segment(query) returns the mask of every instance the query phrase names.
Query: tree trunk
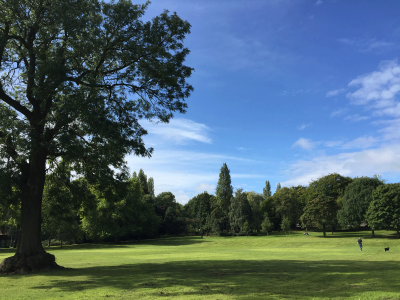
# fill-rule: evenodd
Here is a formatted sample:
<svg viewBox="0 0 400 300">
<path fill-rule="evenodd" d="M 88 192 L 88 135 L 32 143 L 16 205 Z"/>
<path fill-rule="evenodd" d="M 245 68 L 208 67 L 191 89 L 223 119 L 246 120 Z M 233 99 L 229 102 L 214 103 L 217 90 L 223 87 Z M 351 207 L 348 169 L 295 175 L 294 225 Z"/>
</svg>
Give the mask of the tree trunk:
<svg viewBox="0 0 400 300">
<path fill-rule="evenodd" d="M 323 224 L 323 236 L 326 237 L 326 231 L 325 224 Z"/>
<path fill-rule="evenodd" d="M 374 230 L 372 230 L 372 238 L 374 238 L 375 237 Z"/>
<path fill-rule="evenodd" d="M 0 273 L 23 273 L 45 269 L 59 268 L 55 261 L 55 256 L 46 252 L 43 247 L 41 241 L 41 209 L 43 192 L 45 179 L 46 153 L 44 149 L 38 149 L 30 158 L 30 164 L 28 168 L 28 174 L 26 183 L 21 186 L 23 192 L 21 202 L 21 222 L 20 233 L 17 242 L 17 249 L 14 256 L 4 259 L 0 265 Z"/>
</svg>

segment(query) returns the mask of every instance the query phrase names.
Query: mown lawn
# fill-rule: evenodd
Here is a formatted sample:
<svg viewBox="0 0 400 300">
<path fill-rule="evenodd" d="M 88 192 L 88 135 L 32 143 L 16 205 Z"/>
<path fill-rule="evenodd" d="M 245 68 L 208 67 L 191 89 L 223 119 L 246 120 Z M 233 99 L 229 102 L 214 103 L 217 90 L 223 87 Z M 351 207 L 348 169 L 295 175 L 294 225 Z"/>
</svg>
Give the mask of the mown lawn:
<svg viewBox="0 0 400 300">
<path fill-rule="evenodd" d="M 336 233 L 323 238 L 321 233 L 311 233 L 307 237 L 300 232 L 292 232 L 291 235 L 275 234 L 269 236 L 247 237 L 183 237 L 144 241 L 138 243 L 115 245 L 79 245 L 60 248 L 52 248 L 48 251 L 55 254 L 59 264 L 70 269 L 25 275 L 0 275 L 0 299 L 100 299 L 104 298 L 141 299 L 169 298 L 184 299 L 380 299 L 400 299 L 400 240 L 395 239 L 391 232 L 377 232 L 380 237 L 372 239 L 369 232 L 351 233 Z M 12 250 L 0 249 L 0 260 L 13 254 Z M 360 252 L 356 242 L 359 235 L 364 240 L 364 250 Z M 386 246 L 390 247 L 390 252 L 383 252 Z"/>
</svg>

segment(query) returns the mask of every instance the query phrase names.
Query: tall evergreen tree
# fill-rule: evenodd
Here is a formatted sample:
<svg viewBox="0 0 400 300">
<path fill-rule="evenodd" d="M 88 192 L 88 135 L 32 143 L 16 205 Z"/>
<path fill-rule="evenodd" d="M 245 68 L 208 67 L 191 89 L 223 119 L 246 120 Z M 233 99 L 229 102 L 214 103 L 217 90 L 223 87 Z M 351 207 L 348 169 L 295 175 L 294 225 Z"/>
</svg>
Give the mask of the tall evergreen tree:
<svg viewBox="0 0 400 300">
<path fill-rule="evenodd" d="M 144 169 L 140 169 L 139 173 L 138 174 L 138 178 L 140 185 L 147 195 L 148 191 L 147 176 L 147 174 L 146 176 L 143 170 Z"/>
<path fill-rule="evenodd" d="M 276 192 L 277 192 L 281 189 L 281 185 L 279 182 L 276 187 Z"/>
<path fill-rule="evenodd" d="M 148 188 L 148 193 L 153 197 L 155 197 L 154 186 L 154 181 L 153 177 L 150 177 L 148 180 L 147 184 Z"/>
<path fill-rule="evenodd" d="M 136 171 L 134 171 L 132 175 L 133 178 L 137 178 L 138 177 Z"/>
<path fill-rule="evenodd" d="M 230 171 L 227 166 L 225 162 L 221 168 L 219 176 L 218 184 L 216 188 L 216 195 L 218 203 L 220 206 L 223 212 L 227 215 L 229 210 L 230 202 L 233 195 L 233 189 L 231 184 L 231 180 Z"/>
<path fill-rule="evenodd" d="M 265 199 L 271 196 L 271 186 L 269 181 L 266 181 L 265 186 L 265 188 L 263 188 L 263 193 L 264 199 Z"/>
</svg>

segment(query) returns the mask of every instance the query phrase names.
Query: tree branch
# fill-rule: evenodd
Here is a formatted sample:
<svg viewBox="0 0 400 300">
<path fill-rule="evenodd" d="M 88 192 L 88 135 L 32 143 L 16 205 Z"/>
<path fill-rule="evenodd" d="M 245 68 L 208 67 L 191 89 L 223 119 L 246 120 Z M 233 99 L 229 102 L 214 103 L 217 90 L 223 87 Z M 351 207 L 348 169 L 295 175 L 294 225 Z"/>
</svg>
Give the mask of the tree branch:
<svg viewBox="0 0 400 300">
<path fill-rule="evenodd" d="M 2 84 L 0 82 L 0 100 L 2 100 L 9 105 L 22 114 L 29 120 L 31 120 L 32 116 L 32 112 L 22 105 L 17 101 L 13 99 L 4 92 Z"/>
</svg>

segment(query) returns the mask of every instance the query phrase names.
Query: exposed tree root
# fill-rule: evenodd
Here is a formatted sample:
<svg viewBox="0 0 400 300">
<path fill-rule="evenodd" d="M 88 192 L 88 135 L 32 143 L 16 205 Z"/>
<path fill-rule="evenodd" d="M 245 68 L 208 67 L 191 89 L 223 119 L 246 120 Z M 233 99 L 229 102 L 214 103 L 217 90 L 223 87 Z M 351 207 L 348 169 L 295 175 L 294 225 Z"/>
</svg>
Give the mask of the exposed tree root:
<svg viewBox="0 0 400 300">
<path fill-rule="evenodd" d="M 63 267 L 59 266 L 55 261 L 55 256 L 44 251 L 42 253 L 34 254 L 36 255 L 26 256 L 18 253 L 11 257 L 9 257 L 3 260 L 0 265 L 0 273 L 15 274 L 23 274 L 36 271 L 45 270 L 62 269 Z"/>
</svg>

